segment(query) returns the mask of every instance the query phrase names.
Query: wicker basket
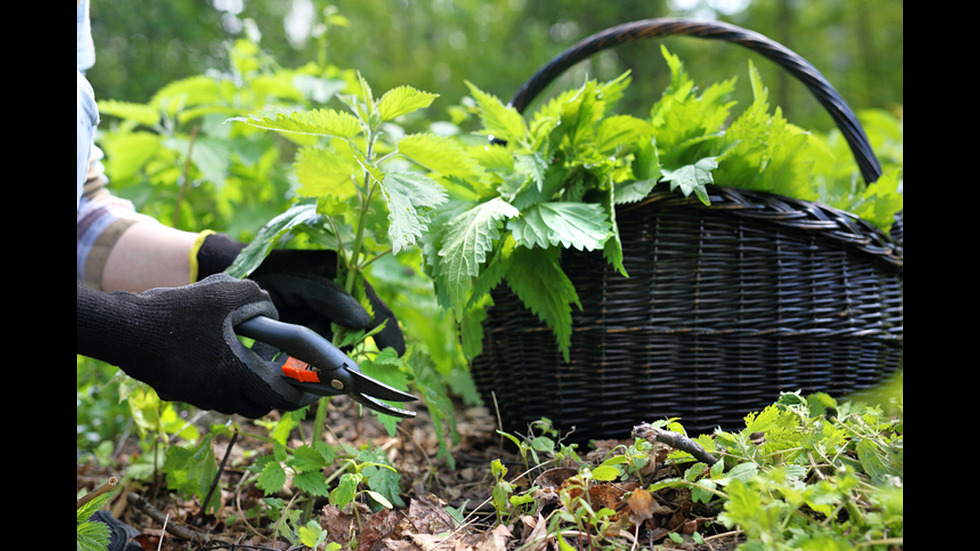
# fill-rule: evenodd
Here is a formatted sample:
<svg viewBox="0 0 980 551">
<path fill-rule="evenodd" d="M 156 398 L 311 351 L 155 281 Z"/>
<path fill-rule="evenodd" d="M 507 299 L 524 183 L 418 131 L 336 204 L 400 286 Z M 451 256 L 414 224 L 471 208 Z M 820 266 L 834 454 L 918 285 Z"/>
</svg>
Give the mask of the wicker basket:
<svg viewBox="0 0 980 551">
<path fill-rule="evenodd" d="M 473 378 L 489 404 L 496 406 L 505 431 L 525 432 L 529 423 L 548 416 L 573 441 L 628 437 L 635 424 L 677 416 L 691 433 L 742 428 L 744 415 L 772 403 L 782 391 L 827 392 L 838 397 L 869 388 L 903 366 L 903 252 L 901 216 L 891 237 L 848 213 L 821 205 L 764 193 L 710 185 L 711 208 L 677 193 L 655 191 L 644 201 L 617 209 L 628 279 L 611 269 L 600 254 L 566 250 L 561 262 L 580 296 L 583 310 L 574 312 L 569 364 L 564 361 L 551 333 L 505 286 L 495 289 L 485 325 L 484 352 L 472 362 Z M 599 50 L 634 40 L 678 34 L 734 42 L 767 56 L 805 83 L 834 119 L 848 141 L 867 183 L 879 178 L 880 166 L 855 116 L 833 88 L 802 58 L 759 34 L 722 23 L 658 18 L 615 27 L 586 39 L 550 62 L 522 87 L 511 102 L 521 111 L 556 75 Z"/>
</svg>

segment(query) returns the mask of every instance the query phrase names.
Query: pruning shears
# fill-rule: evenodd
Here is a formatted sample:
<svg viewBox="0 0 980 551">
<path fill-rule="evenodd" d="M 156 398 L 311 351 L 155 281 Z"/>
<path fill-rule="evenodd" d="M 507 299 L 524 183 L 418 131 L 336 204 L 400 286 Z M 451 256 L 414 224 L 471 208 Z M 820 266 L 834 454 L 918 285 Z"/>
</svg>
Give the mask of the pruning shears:
<svg viewBox="0 0 980 551">
<path fill-rule="evenodd" d="M 354 361 L 327 339 L 305 326 L 287 323 L 259 315 L 236 325 L 235 332 L 242 336 L 266 343 L 286 353 L 288 357 L 282 368 L 282 373 L 289 383 L 303 391 L 322 396 L 331 396 L 346 394 L 359 403 L 378 412 L 402 418 L 415 417 L 415 412 L 390 405 L 380 400 L 389 400 L 398 402 L 413 401 L 418 398 L 365 375 Z"/>
</svg>

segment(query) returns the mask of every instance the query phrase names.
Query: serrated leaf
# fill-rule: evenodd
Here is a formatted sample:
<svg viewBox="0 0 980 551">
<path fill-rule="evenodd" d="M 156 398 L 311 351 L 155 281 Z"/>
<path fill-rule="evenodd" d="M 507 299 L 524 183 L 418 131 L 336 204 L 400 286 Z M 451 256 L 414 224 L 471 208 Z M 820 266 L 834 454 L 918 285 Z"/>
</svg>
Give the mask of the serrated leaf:
<svg viewBox="0 0 980 551">
<path fill-rule="evenodd" d="M 253 241 L 243 249 L 231 266 L 225 270 L 225 273 L 238 278 L 246 277 L 255 269 L 275 246 L 280 238 L 291 230 L 298 226 L 310 223 L 319 217 L 314 204 L 298 204 L 273 219 L 260 229 Z"/>
<path fill-rule="evenodd" d="M 390 90 L 383 94 L 377 105 L 378 113 L 382 121 L 388 121 L 427 107 L 437 98 L 438 94 L 424 92 L 408 86 L 400 86 Z"/>
<path fill-rule="evenodd" d="M 601 205 L 593 203 L 575 203 L 549 202 L 534 205 L 524 211 L 521 216 L 510 221 L 508 227 L 517 243 L 529 248 L 558 246 L 583 250 L 593 250 L 601 247 L 610 234 L 608 219 Z"/>
<path fill-rule="evenodd" d="M 143 125 L 151 127 L 159 123 L 160 119 L 160 112 L 158 108 L 152 105 L 108 99 L 110 100 L 101 100 L 97 101 L 99 113 L 104 116 L 111 116 L 126 120 L 129 120 Z"/>
<path fill-rule="evenodd" d="M 300 186 L 297 191 L 300 196 L 313 197 L 333 196 L 344 201 L 356 195 L 355 177 L 359 172 L 359 164 L 355 162 L 351 156 L 340 154 L 337 150 L 317 147 L 303 147 L 297 154 L 295 165 L 296 173 Z"/>
<path fill-rule="evenodd" d="M 306 493 L 318 496 L 327 496 L 330 491 L 322 472 L 318 471 L 299 472 L 294 475 L 293 480 L 293 484 L 300 490 Z"/>
<path fill-rule="evenodd" d="M 270 110 L 232 119 L 259 128 L 285 133 L 345 138 L 352 138 L 360 133 L 362 129 L 361 123 L 355 116 L 345 112 L 322 108 L 321 109 L 281 112 Z"/>
<path fill-rule="evenodd" d="M 469 300 L 467 294 L 472 285 L 472 278 L 478 275 L 489 251 L 493 250 L 494 241 L 500 236 L 500 228 L 502 222 L 519 214 L 516 208 L 498 197 L 477 205 L 456 216 L 446 225 L 442 246 L 438 252 L 438 268 L 440 279 L 445 283 L 451 304 L 457 309 L 457 318 L 462 317 L 463 309 Z"/>
<path fill-rule="evenodd" d="M 267 461 L 264 465 L 256 481 L 256 486 L 263 490 L 266 495 L 271 495 L 281 490 L 285 483 L 287 475 L 281 464 L 275 461 Z"/>
<path fill-rule="evenodd" d="M 77 551 L 106 551 L 110 542 L 110 531 L 108 527 L 104 522 L 98 521 L 82 521 L 77 524 Z"/>
<path fill-rule="evenodd" d="M 384 175 L 384 179 L 381 187 L 387 201 L 389 225 L 388 232 L 394 254 L 415 244 L 427 229 L 430 218 L 428 211 L 446 201 L 446 191 L 435 181 L 421 174 L 408 172 L 389 172 Z"/>
<path fill-rule="evenodd" d="M 478 108 L 480 118 L 483 123 L 483 131 L 492 137 L 511 142 L 520 141 L 526 136 L 527 128 L 524 119 L 518 111 L 512 107 L 504 104 L 495 96 L 481 90 L 471 83 L 467 82 L 469 88 Z"/>
<path fill-rule="evenodd" d="M 712 171 L 718 167 L 717 157 L 705 157 L 690 165 L 686 165 L 675 170 L 663 169 L 663 180 L 669 182 L 672 191 L 679 187 L 684 196 L 688 196 L 693 192 L 706 206 L 710 203 L 705 186 L 713 183 Z"/>
<path fill-rule="evenodd" d="M 551 328 L 555 334 L 559 349 L 567 362 L 569 358 L 569 350 L 571 331 L 571 304 L 581 307 L 578 297 L 573 285 L 561 268 L 558 261 L 559 249 L 530 249 L 518 246 L 511 255 L 507 278 L 510 287 L 526 306 Z"/>
<path fill-rule="evenodd" d="M 397 145 L 399 153 L 430 171 L 443 175 L 466 177 L 474 173 L 475 163 L 463 148 L 458 141 L 449 137 L 426 133 L 410 134 L 402 138 Z"/>
<path fill-rule="evenodd" d="M 637 143 L 638 139 L 649 131 L 650 122 L 628 115 L 616 115 L 604 119 L 600 122 L 595 137 L 595 147 L 601 154 L 607 154 L 621 147 L 631 148 Z"/>
<path fill-rule="evenodd" d="M 307 445 L 301 445 L 294 450 L 293 457 L 289 462 L 290 466 L 300 472 L 317 471 L 325 467 L 325 461 L 320 452 Z"/>
<path fill-rule="evenodd" d="M 531 180 L 539 191 L 543 190 L 543 186 L 547 169 L 547 163 L 539 152 L 519 152 L 514 154 L 514 168 L 516 172 L 526 174 Z"/>
</svg>

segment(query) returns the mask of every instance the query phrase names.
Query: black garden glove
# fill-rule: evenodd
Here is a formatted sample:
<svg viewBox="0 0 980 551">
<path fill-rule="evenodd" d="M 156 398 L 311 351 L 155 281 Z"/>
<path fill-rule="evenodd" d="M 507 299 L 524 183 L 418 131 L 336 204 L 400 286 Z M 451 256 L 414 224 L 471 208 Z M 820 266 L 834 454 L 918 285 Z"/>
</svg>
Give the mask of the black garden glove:
<svg viewBox="0 0 980 551">
<path fill-rule="evenodd" d="M 378 296 L 371 285 L 365 281 L 365 290 L 374 312 L 373 320 L 363 307 L 335 281 L 337 261 L 336 252 L 328 250 L 274 250 L 249 277 L 269 293 L 279 313 L 281 321 L 307 326 L 327 338 L 331 337 L 330 322 L 352 329 L 373 329 L 385 322 L 385 327 L 373 337 L 379 348 L 392 347 L 401 356 L 405 351 L 405 340 L 394 313 Z M 223 271 L 232 264 L 244 245 L 223 234 L 214 233 L 206 236 L 197 254 L 199 279 Z"/>
<path fill-rule="evenodd" d="M 126 292 L 107 293 L 94 290 L 77 281 L 77 353 L 116 365 L 129 375 L 150 385 L 163 400 L 186 402 L 200 408 L 252 418 L 262 417 L 272 409 L 292 410 L 314 402 L 318 397 L 297 390 L 282 378 L 280 365 L 269 362 L 272 350 L 264 358 L 241 343 L 232 328 L 240 322 L 258 315 L 277 318 L 277 312 L 268 295 L 254 282 L 219 274 L 187 286 L 154 289 L 138 294 Z"/>
</svg>

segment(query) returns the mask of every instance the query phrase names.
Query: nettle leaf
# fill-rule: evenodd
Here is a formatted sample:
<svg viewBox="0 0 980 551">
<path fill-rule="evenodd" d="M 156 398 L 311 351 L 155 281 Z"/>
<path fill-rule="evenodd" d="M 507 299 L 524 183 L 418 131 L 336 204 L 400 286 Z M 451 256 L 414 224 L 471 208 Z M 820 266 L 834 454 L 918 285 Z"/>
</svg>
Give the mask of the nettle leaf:
<svg viewBox="0 0 980 551">
<path fill-rule="evenodd" d="M 120 101 L 108 99 L 110 100 L 99 100 L 98 105 L 99 113 L 103 116 L 111 116 L 126 120 L 132 121 L 145 126 L 152 127 L 159 123 L 161 115 L 160 110 L 155 106 L 146 104 Z"/>
<path fill-rule="evenodd" d="M 388 121 L 428 107 L 439 95 L 418 90 L 409 86 L 400 86 L 390 90 L 383 94 L 377 105 L 378 113 L 382 121 Z"/>
<path fill-rule="evenodd" d="M 497 97 L 483 91 L 471 83 L 467 82 L 479 111 L 479 115 L 484 127 L 484 131 L 490 136 L 510 142 L 516 142 L 524 139 L 527 133 L 527 127 L 522 116 L 516 109 L 501 102 Z"/>
<path fill-rule="evenodd" d="M 352 138 L 362 131 L 362 126 L 358 118 L 348 112 L 338 111 L 331 109 L 323 108 L 319 109 L 284 112 L 272 110 L 251 114 L 246 117 L 233 118 L 231 120 L 245 123 L 255 127 L 278 132 L 345 138 Z"/>
<path fill-rule="evenodd" d="M 548 202 L 534 205 L 524 211 L 521 217 L 512 220 L 507 224 L 516 242 L 529 248 L 559 246 L 581 250 L 593 250 L 601 247 L 610 234 L 609 220 L 601 204 L 591 203 L 576 203 Z"/>
<path fill-rule="evenodd" d="M 294 205 L 285 212 L 274 218 L 259 230 L 254 240 L 244 248 L 233 263 L 225 272 L 234 277 L 243 278 L 250 274 L 265 258 L 275 246 L 280 238 L 296 227 L 303 225 L 312 225 L 320 217 L 315 204 L 304 204 Z"/>
<path fill-rule="evenodd" d="M 613 152 L 620 147 L 632 148 L 640 139 L 644 135 L 649 131 L 650 122 L 628 115 L 616 115 L 604 119 L 600 122 L 595 137 L 595 147 L 601 153 Z"/>
<path fill-rule="evenodd" d="M 475 170 L 475 163 L 463 148 L 458 141 L 449 137 L 426 133 L 419 133 L 405 136 L 398 141 L 397 148 L 399 153 L 428 170 L 443 175 L 464 177 L 473 174 Z"/>
<path fill-rule="evenodd" d="M 300 186 L 297 190 L 298 194 L 305 197 L 313 197 L 334 196 L 341 199 L 349 199 L 356 194 L 355 178 L 359 170 L 359 165 L 352 156 L 341 154 L 336 148 L 310 147 L 300 148 L 294 165 Z"/>
<path fill-rule="evenodd" d="M 711 171 L 718 167 L 717 157 L 707 157 L 699 160 L 693 164 L 684 166 L 674 170 L 662 169 L 664 181 L 669 182 L 671 191 L 679 188 L 685 196 L 689 196 L 692 192 L 706 205 L 711 204 L 705 186 L 714 182 Z"/>
<path fill-rule="evenodd" d="M 493 250 L 495 240 L 499 238 L 502 222 L 519 215 L 519 211 L 501 198 L 497 197 L 483 203 L 478 204 L 452 218 L 446 225 L 442 246 L 438 252 L 437 268 L 438 274 L 445 285 L 451 303 L 457 310 L 457 317 L 461 319 L 463 310 L 468 301 L 468 293 L 472 286 L 472 279 L 480 273 L 481 267 L 487 259 L 487 253 Z"/>
<path fill-rule="evenodd" d="M 514 154 L 514 167 L 516 172 L 526 174 L 531 180 L 539 191 L 543 191 L 543 185 L 547 168 L 547 163 L 540 152 L 533 151 L 531 152 L 518 152 Z"/>
<path fill-rule="evenodd" d="M 559 261 L 560 250 L 556 248 L 548 249 L 529 249 L 525 247 L 516 247 L 511 255 L 507 276 L 507 280 L 510 287 L 526 306 L 553 330 L 560 350 L 566 362 L 569 360 L 569 349 L 572 326 L 571 307 L 573 303 L 581 308 L 577 294 L 572 283 L 561 268 Z"/>
<path fill-rule="evenodd" d="M 418 173 L 406 172 L 389 172 L 384 175 L 381 187 L 387 201 L 389 225 L 388 232 L 393 250 L 395 254 L 415 244 L 427 229 L 430 218 L 428 212 L 433 208 L 445 202 L 447 196 L 444 188 L 430 178 Z"/>
</svg>

